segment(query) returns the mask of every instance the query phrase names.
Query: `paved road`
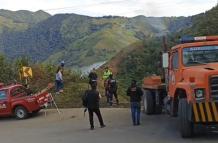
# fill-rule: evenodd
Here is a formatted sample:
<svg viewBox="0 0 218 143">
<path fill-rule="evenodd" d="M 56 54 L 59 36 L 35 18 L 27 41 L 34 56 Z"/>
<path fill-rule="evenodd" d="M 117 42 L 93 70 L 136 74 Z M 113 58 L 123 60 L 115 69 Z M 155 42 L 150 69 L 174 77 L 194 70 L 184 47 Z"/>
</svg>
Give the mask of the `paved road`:
<svg viewBox="0 0 218 143">
<path fill-rule="evenodd" d="M 194 142 L 199 143 L 218 143 L 218 133 L 214 133 L 212 132 L 204 135 L 198 136 L 192 139 L 182 139 L 177 129 L 177 120 L 164 115 L 149 116 L 143 115 L 142 118 L 142 125 L 134 128 L 131 124 L 129 109 L 115 109 L 111 108 L 109 109 L 102 109 L 103 114 L 105 122 L 107 127 L 102 129 L 97 126 L 94 131 L 89 131 L 88 117 L 84 118 L 82 113 L 83 109 L 66 109 L 62 110 L 63 114 L 61 118 L 58 115 L 54 110 L 48 110 L 46 118 L 43 111 L 37 116 L 26 120 L 18 121 L 12 118 L 0 118 L 0 142 L 3 143 L 147 143 L 190 143 Z"/>
</svg>

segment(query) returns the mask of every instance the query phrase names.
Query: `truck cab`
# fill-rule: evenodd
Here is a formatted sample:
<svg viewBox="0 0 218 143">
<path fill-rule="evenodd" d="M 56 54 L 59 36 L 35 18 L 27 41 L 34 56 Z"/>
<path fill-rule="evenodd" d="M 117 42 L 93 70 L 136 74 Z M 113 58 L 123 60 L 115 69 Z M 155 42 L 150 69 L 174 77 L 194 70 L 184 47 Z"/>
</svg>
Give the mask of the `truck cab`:
<svg viewBox="0 0 218 143">
<path fill-rule="evenodd" d="M 38 96 L 32 95 L 31 94 L 23 85 L 19 84 L 15 84 L 15 85 L 4 86 L 0 88 L 0 117 L 13 116 L 14 116 L 18 119 L 23 119 L 27 118 L 29 114 L 36 113 L 40 111 L 41 107 L 42 104 L 39 104 Z M 46 92 L 41 94 L 39 95 L 41 96 L 47 94 Z"/>
<path fill-rule="evenodd" d="M 200 101 L 204 100 L 208 102 L 212 100 L 218 100 L 218 91 L 216 91 L 216 85 L 211 86 L 211 82 L 216 82 L 216 77 L 218 77 L 218 36 L 216 41 L 211 41 L 208 39 L 205 41 L 189 43 L 186 43 L 173 47 L 169 53 L 169 75 L 167 79 L 169 84 L 168 89 L 168 95 L 172 98 L 177 98 L 179 90 L 183 90 L 186 94 L 188 102 L 194 103 L 200 100 Z M 218 90 L 218 85 L 217 88 Z"/>
<path fill-rule="evenodd" d="M 157 86 L 157 82 L 155 85 L 151 76 L 144 79 L 144 83 L 143 88 L 145 89 L 146 93 L 144 97 L 145 106 L 147 113 L 151 112 L 148 101 L 149 97 L 147 96 L 152 96 L 153 101 L 149 100 L 154 103 L 152 113 L 155 113 L 155 110 L 158 106 L 165 109 L 171 116 L 175 117 L 179 116 L 180 131 L 183 137 L 192 137 L 194 130 L 194 125 L 197 124 L 214 125 L 218 124 L 218 57 L 218 36 L 206 36 L 204 37 L 187 37 L 181 40 L 181 44 L 177 45 L 173 47 L 166 53 L 163 59 L 163 63 L 165 63 L 165 83 L 161 83 L 161 77 L 159 76 L 156 77 L 156 81 L 159 80 L 158 84 L 164 86 Z M 157 99 L 162 99 L 161 105 L 156 103 Z M 168 93 L 164 95 L 159 93 L 162 92 Z"/>
</svg>

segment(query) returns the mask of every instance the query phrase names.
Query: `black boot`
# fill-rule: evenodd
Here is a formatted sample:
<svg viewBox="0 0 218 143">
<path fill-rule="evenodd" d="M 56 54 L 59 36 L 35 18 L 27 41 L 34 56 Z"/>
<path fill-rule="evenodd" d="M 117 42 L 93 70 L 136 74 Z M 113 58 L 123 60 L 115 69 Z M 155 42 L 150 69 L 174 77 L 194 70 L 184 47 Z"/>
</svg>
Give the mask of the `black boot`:
<svg viewBox="0 0 218 143">
<path fill-rule="evenodd" d="M 119 100 L 117 98 L 116 101 L 117 105 L 119 105 Z"/>
<path fill-rule="evenodd" d="M 101 128 L 103 128 L 107 126 L 103 124 L 102 126 L 101 124 Z"/>
</svg>

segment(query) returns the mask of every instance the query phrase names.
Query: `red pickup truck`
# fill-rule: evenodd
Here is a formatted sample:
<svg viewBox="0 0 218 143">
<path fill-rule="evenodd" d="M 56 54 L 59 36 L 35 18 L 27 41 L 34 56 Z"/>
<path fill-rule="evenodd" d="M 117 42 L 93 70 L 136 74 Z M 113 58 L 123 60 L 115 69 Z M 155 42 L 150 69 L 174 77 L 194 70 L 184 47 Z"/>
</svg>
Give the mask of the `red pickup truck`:
<svg viewBox="0 0 218 143">
<path fill-rule="evenodd" d="M 14 116 L 18 119 L 24 119 L 28 117 L 29 115 L 38 113 L 42 107 L 43 106 L 49 101 L 51 97 L 49 93 L 45 90 L 37 94 L 32 95 L 29 92 L 23 85 L 19 84 L 16 84 L 14 85 L 5 86 L 1 85 L 0 88 L 0 117 L 13 116 Z"/>
</svg>

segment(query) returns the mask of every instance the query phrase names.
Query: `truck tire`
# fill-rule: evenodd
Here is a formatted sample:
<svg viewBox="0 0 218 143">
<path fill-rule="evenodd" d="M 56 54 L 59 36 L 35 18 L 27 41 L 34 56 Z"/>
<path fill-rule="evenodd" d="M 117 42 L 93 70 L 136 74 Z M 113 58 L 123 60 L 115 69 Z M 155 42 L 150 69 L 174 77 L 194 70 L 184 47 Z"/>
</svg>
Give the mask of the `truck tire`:
<svg viewBox="0 0 218 143">
<path fill-rule="evenodd" d="M 162 95 L 158 92 L 156 92 L 154 98 L 158 98 L 159 98 L 159 102 L 157 105 L 156 100 L 157 99 L 154 99 L 155 110 L 155 114 L 161 114 L 163 109 L 163 105 L 162 107 L 163 102 Z"/>
<path fill-rule="evenodd" d="M 149 115 L 150 114 L 154 114 L 155 112 L 155 103 L 153 95 L 152 97 L 152 92 L 149 90 L 145 90 L 143 99 L 144 111 L 145 113 Z"/>
<path fill-rule="evenodd" d="M 22 106 L 19 106 L 15 108 L 14 113 L 15 117 L 20 120 L 25 119 L 29 116 L 28 115 L 27 109 Z"/>
<path fill-rule="evenodd" d="M 179 124 L 181 136 L 184 138 L 189 138 L 193 136 L 194 125 L 189 119 L 188 114 L 189 110 L 188 107 L 189 107 L 187 102 L 186 99 L 180 99 L 179 102 Z"/>
<path fill-rule="evenodd" d="M 161 105 L 157 105 L 155 111 L 156 114 L 161 114 L 162 112 L 162 106 Z"/>
<path fill-rule="evenodd" d="M 169 112 L 171 117 L 176 117 L 179 115 L 177 114 L 178 108 L 178 99 L 177 102 L 172 99 L 170 102 L 170 112 Z M 176 107 L 177 107 L 177 108 L 176 109 Z"/>
</svg>

